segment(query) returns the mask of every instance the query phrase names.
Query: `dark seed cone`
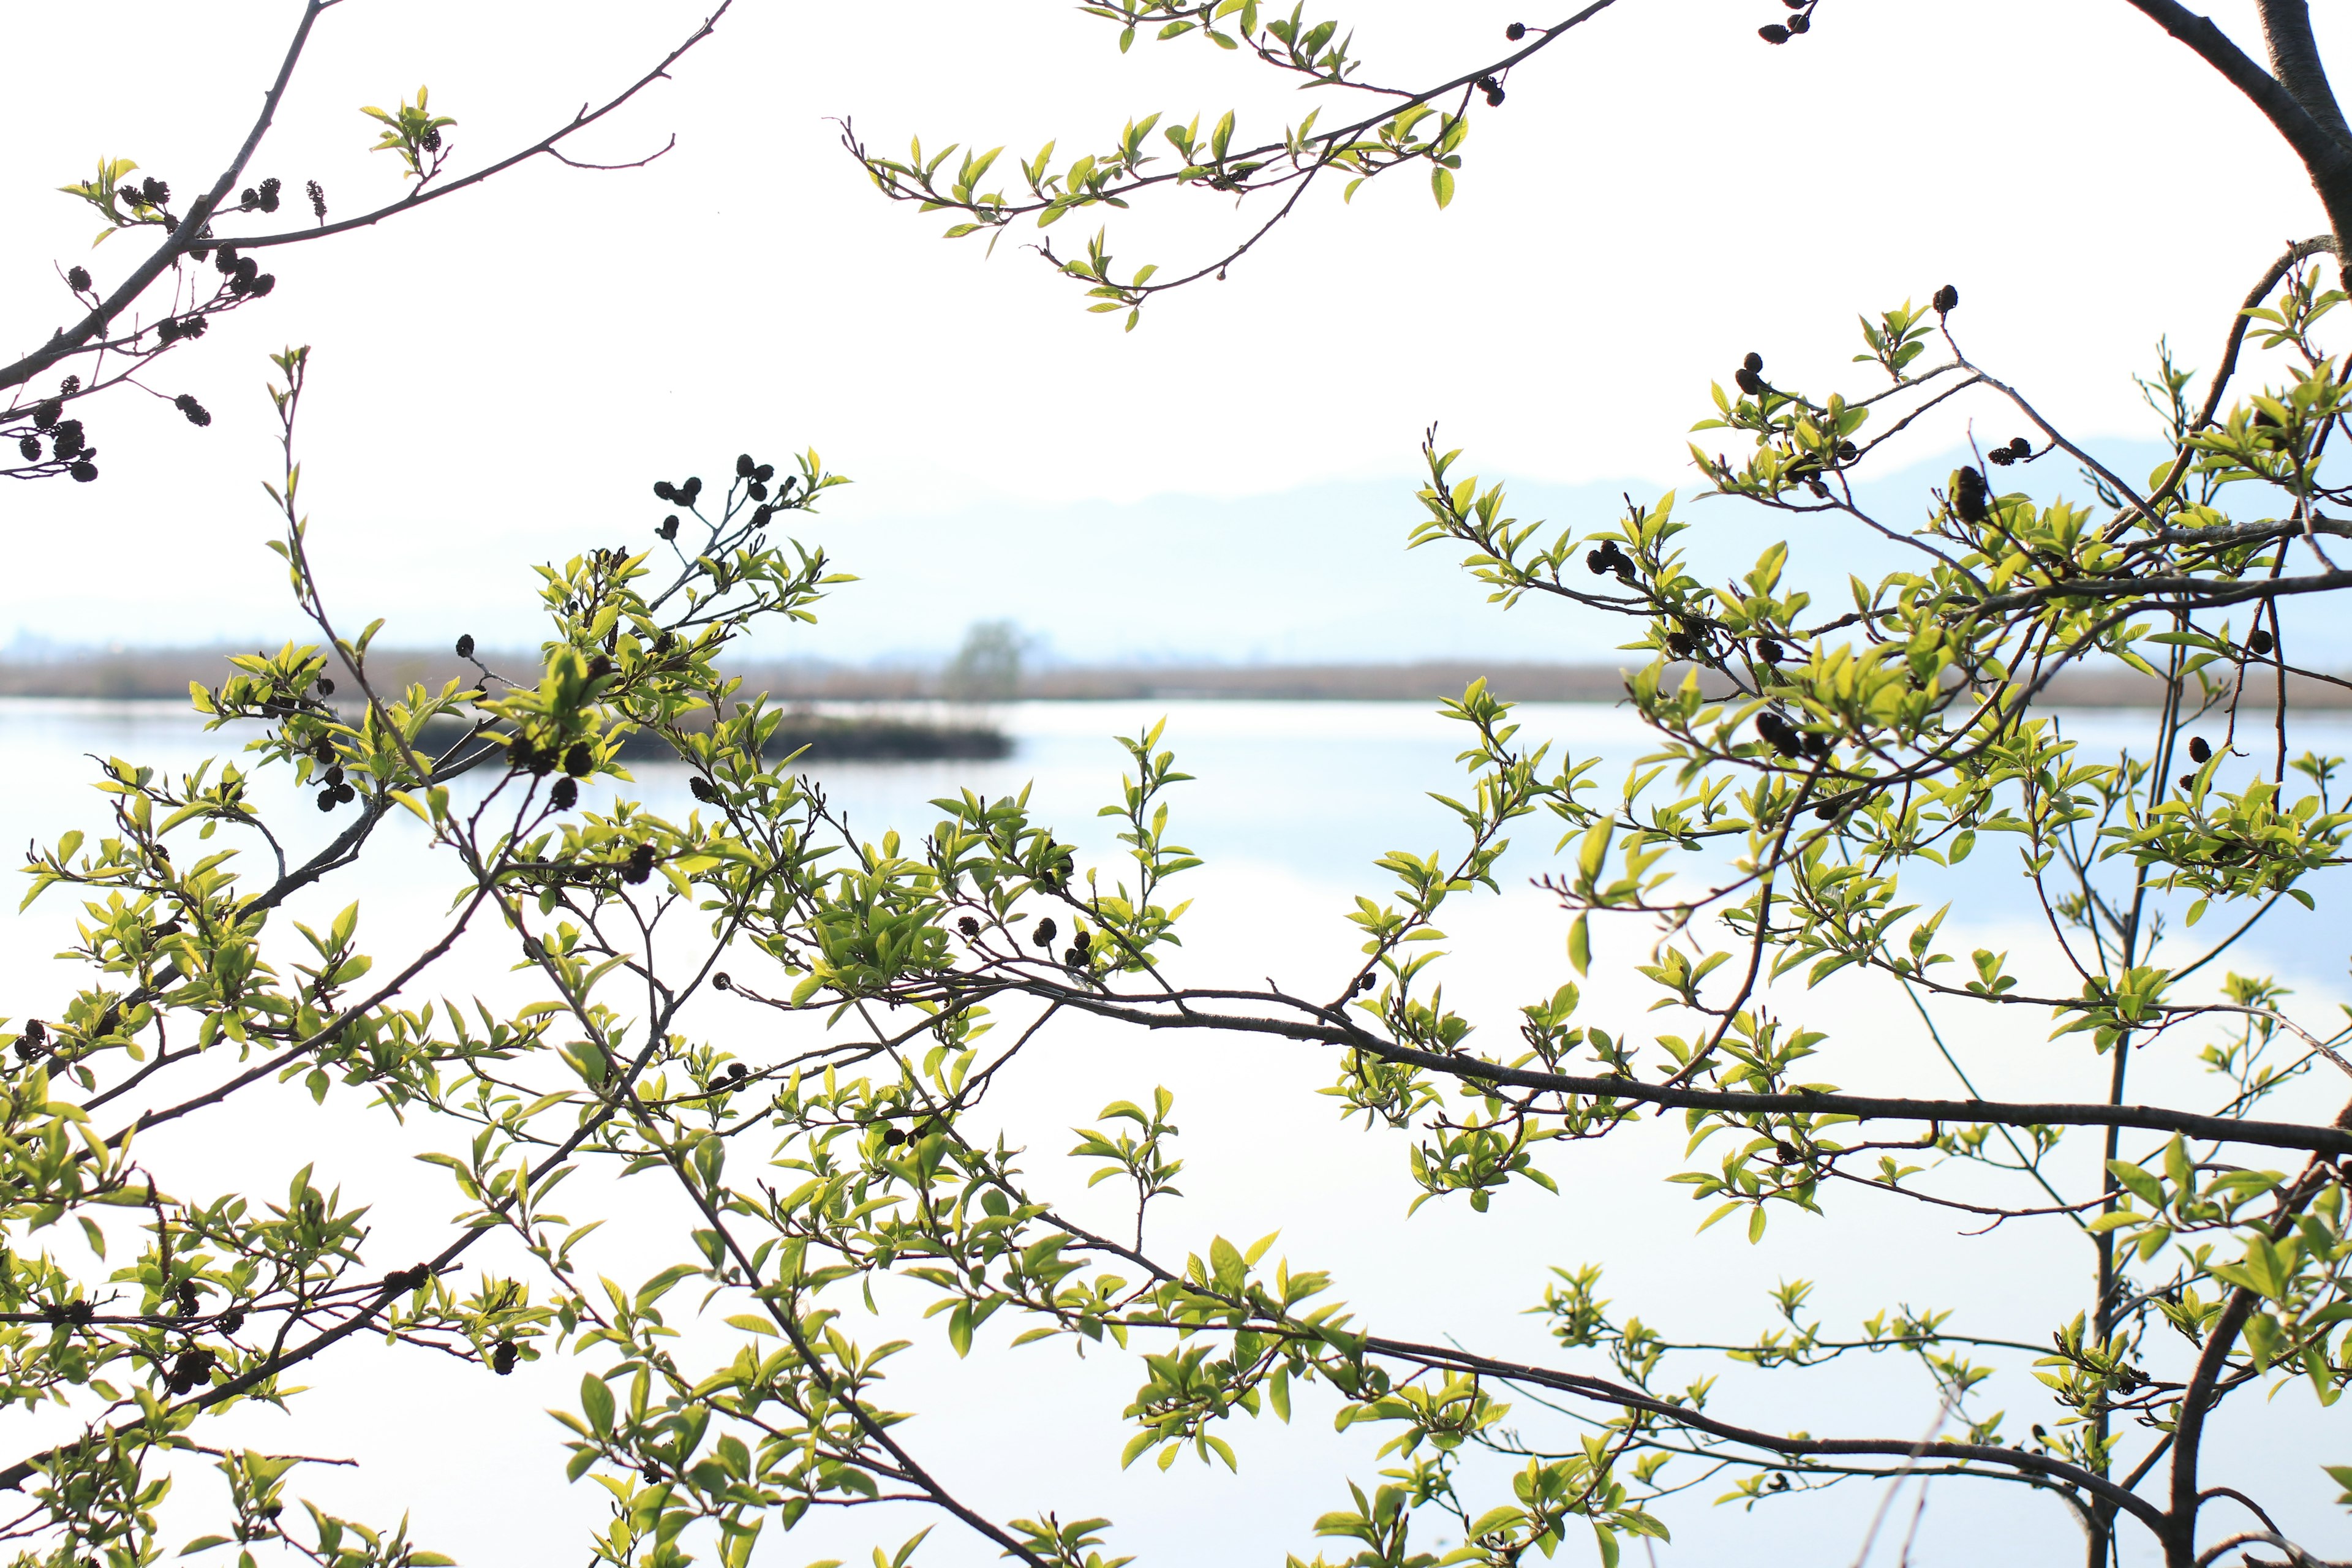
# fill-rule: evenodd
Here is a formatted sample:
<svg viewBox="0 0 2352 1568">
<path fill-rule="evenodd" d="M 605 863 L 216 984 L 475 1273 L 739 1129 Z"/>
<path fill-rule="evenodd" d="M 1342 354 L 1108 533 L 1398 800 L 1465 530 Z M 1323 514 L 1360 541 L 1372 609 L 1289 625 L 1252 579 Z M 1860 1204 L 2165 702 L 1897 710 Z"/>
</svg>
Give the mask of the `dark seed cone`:
<svg viewBox="0 0 2352 1568">
<path fill-rule="evenodd" d="M 1958 291 L 1955 286 L 1948 284 L 1937 288 L 1930 302 L 1939 314 L 1948 314 L 1957 308 L 1959 299 Z"/>
<path fill-rule="evenodd" d="M 2258 656 L 2267 656 L 2274 646 L 2274 639 L 2267 629 L 2257 629 L 2248 637 L 2246 645 L 2249 651 Z"/>
<path fill-rule="evenodd" d="M 1758 29 L 1759 35 L 1766 43 L 1778 46 L 1785 44 L 1791 36 L 1788 27 L 1776 23 L 1765 25 Z"/>
<path fill-rule="evenodd" d="M 578 785 L 572 778 L 567 776 L 559 779 L 551 790 L 549 798 L 551 805 L 556 811 L 569 811 L 576 805 L 578 797 Z"/>
<path fill-rule="evenodd" d="M 2212 752 L 2209 742 L 2201 736 L 2192 736 L 2189 743 L 2188 749 L 2190 759 L 2200 766 L 2210 759 Z"/>
</svg>

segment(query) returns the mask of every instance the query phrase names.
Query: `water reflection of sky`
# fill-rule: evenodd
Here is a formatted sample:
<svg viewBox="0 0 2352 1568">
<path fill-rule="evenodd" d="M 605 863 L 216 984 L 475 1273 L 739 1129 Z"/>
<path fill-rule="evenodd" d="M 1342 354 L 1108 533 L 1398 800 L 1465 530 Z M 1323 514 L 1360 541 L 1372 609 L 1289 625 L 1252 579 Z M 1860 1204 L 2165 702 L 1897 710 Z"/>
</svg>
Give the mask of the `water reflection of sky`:
<svg viewBox="0 0 2352 1568">
<path fill-rule="evenodd" d="M 1949 1307 L 1995 1331 L 2038 1341 L 2074 1310 L 2079 1245 L 2063 1233 L 2013 1226 L 1958 1245 L 1947 1218 L 1853 1192 L 1836 1200 L 1836 1223 L 1782 1217 L 1761 1249 L 1722 1228 L 1694 1237 L 1698 1213 L 1664 1178 L 1682 1153 L 1675 1123 L 1559 1155 L 1562 1194 L 1507 1193 L 1486 1216 L 1435 1205 L 1407 1223 L 1402 1140 L 1334 1121 L 1327 1059 L 1259 1043 L 1075 1027 L 1046 1039 L 988 1114 L 1081 1216 L 1116 1227 L 1120 1214 L 1061 1153 L 1106 1101 L 1174 1088 L 1188 1171 L 1153 1235 L 1177 1252 L 1282 1227 L 1281 1253 L 1336 1274 L 1336 1292 L 1381 1330 L 1542 1358 L 1554 1349 L 1525 1312 L 1556 1264 L 1606 1263 L 1605 1295 L 1676 1334 L 1747 1338 L 1767 1324 L 1762 1292 L 1786 1277 L 1815 1279 L 1819 1312 L 1836 1330 L 1892 1304 Z M 1034 811 L 1096 857 L 1118 848 L 1096 808 L 1114 798 L 1124 757 L 1110 737 L 1168 717 L 1164 741 L 1196 781 L 1173 789 L 1171 836 L 1208 861 L 1170 889 L 1197 900 L 1181 973 L 1320 990 L 1355 958 L 1344 913 L 1353 893 L 1386 894 L 1376 856 L 1458 847 L 1453 816 L 1424 792 L 1457 790 L 1464 733 L 1419 705 L 1165 701 L 1017 705 L 1002 712 L 1021 747 L 1003 763 L 828 766 L 817 776 L 862 837 L 928 828 L 930 799 L 963 786 L 998 795 L 1032 783 Z M 1037 1347 L 954 1361 L 915 1323 L 898 1376 L 922 1416 L 907 1432 L 981 1506 L 1005 1518 L 1047 1507 L 1117 1520 L 1112 1544 L 1153 1564 L 1268 1561 L 1311 1549 L 1310 1521 L 1377 1469 L 1378 1432 L 1331 1436 L 1328 1405 L 1304 1399 L 1297 1426 L 1243 1424 L 1241 1473 L 1116 1468 L 1132 1375 L 1124 1363 Z M 256 1415 L 253 1441 L 367 1456 L 369 1468 L 320 1479 L 312 1495 L 383 1518 L 413 1508 L 420 1534 L 467 1561 L 535 1562 L 600 1511 L 590 1489 L 563 1487 L 547 1406 L 577 1403 L 560 1363 L 493 1384 L 459 1363 L 379 1364 L 355 1346 L 307 1401 L 301 1436 Z M 379 1202 L 385 1236 L 428 1237 L 451 1204 L 437 1177 L 400 1156 L 453 1141 L 290 1094 L 282 1107 L 153 1147 L 218 1183 L 282 1184 L 289 1149 Z M 0 702 L 11 779 L 0 822 L 18 841 L 103 824 L 88 753 L 183 768 L 219 746 L 171 705 L 79 705 Z M 1568 979 L 1561 915 L 1525 880 L 1544 867 L 1558 828 L 1543 816 L 1520 824 L 1503 888 L 1449 914 L 1448 997 L 1493 1037 L 1509 1032 L 1513 1008 Z M 1876 1493 L 1851 1489 L 1748 1514 L 1707 1507 L 1719 1484 L 1684 1500 L 1660 1562 L 1802 1563 L 1853 1554 Z M 1916 1436 L 1935 1405 L 1915 1370 L 1882 1358 L 1819 1376 L 1786 1405 L 1754 1374 L 1725 1376 L 1717 1408 L 1770 1426 Z M 1906 1003 L 1846 977 L 1773 1001 L 1833 1034 L 1823 1076 L 1848 1086 L 1949 1084 Z M 2335 1527 L 2317 1463 L 2352 1458 L 2352 1446 L 2292 1390 L 2268 1408 L 2229 1411 L 2216 1477 L 2266 1480 L 2319 1545 Z M 2079 1562 L 2077 1539 L 2054 1503 L 2013 1488 L 1933 1492 L 1917 1562 L 1958 1561 L 1996 1543 L 2019 1563 Z M 1957 903 L 1947 938 L 2005 947 L 2031 980 L 2061 977 L 2009 847 L 1990 837 L 1963 866 L 1915 882 L 1910 898 Z M 1992 1020 L 1951 1015 L 1947 1035 L 1990 1093 L 2094 1093 L 2100 1063 L 2044 1041 L 2046 1015 L 2012 1010 Z M 445 906 L 441 868 L 399 853 L 291 912 L 314 921 L 365 893 L 364 935 L 380 954 L 411 946 Z M 2326 875 L 2315 917 L 2292 908 L 2260 927 L 2254 949 L 2296 984 L 2314 1019 L 2342 992 L 2345 947 Z M 52 897 L 0 938 L 1 1014 L 48 1011 L 70 978 L 48 959 L 70 932 L 71 906 Z M 1520 710 L 1526 734 L 1603 758 L 1594 777 L 1612 791 L 1645 739 L 1622 712 L 1548 704 Z M 1643 1038 L 1640 934 L 1605 935 L 1585 988 L 1588 1019 Z M 920 1521 L 829 1516 L 762 1546 L 759 1562 L 793 1565 L 902 1539 Z M 660 1194 L 580 1183 L 574 1208 L 618 1215 L 598 1266 L 625 1277 L 637 1268 L 626 1221 L 662 1213 Z M 759 1060 L 765 1026 L 713 998 L 687 1026 Z M 2076 714 L 2066 722 L 2091 755 L 2145 732 L 2147 715 Z M 642 765 L 637 792 L 658 812 L 691 810 L 682 769 Z M 917 1563 L 978 1564 L 993 1557 L 942 1529 Z M 1990 1384 L 1990 1407 L 2041 1411 L 2021 1367 Z M 334 829 L 299 798 L 285 816 L 299 848 Z M 2150 1058 L 2147 1092 L 2210 1092 Z M 2308 725 L 2303 744 L 2352 752 L 2352 725 Z M 450 987 L 509 985 L 495 962 L 456 969 Z M 1558 1442 L 1564 1429 L 1523 1401 L 1515 1421 Z M 463 1431 L 435 1423 L 450 1400 L 471 1413 Z M 395 815 L 394 845 L 415 841 Z"/>
</svg>

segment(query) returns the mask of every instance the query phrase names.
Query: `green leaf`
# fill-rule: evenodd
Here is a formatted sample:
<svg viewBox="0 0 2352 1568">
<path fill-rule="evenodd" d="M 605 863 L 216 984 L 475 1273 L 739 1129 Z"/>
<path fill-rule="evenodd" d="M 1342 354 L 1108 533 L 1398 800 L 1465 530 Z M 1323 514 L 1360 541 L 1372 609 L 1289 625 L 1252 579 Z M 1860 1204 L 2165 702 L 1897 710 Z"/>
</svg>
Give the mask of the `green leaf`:
<svg viewBox="0 0 2352 1568">
<path fill-rule="evenodd" d="M 609 1436 L 612 1432 L 615 1408 L 614 1396 L 610 1388 L 602 1379 L 592 1373 L 583 1375 L 580 1390 L 583 1409 L 593 1430 L 600 1436 Z"/>
</svg>

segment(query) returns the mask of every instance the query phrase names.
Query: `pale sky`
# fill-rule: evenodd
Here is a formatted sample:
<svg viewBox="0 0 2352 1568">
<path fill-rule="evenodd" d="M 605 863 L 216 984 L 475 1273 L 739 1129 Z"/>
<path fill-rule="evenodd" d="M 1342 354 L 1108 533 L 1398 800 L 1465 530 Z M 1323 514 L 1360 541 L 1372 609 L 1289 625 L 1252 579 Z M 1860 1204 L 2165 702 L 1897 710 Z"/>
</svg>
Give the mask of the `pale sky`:
<svg viewBox="0 0 2352 1568">
<path fill-rule="evenodd" d="M 1956 282 L 1970 350 L 2085 436 L 2149 435 L 2128 376 L 2168 332 L 2192 365 L 2210 363 L 2235 301 L 2286 238 L 2324 226 L 2285 146 L 2216 76 L 2123 4 L 1825 5 L 1812 36 L 1775 50 L 1754 37 L 1768 0 L 1627 0 L 1514 76 L 1505 107 L 1476 113 L 1457 200 L 1439 214 L 1418 171 L 1374 181 L 1349 208 L 1324 195 L 1224 281 L 1163 300 L 1127 335 L 1008 236 L 994 256 L 937 237 L 948 220 L 884 203 L 837 145 L 830 116 L 851 115 L 872 145 L 1006 144 L 1006 165 L 1058 134 L 1062 159 L 1106 142 L 1129 115 L 1241 112 L 1244 138 L 1307 106 L 1247 62 L 1194 43 L 1115 48 L 1115 31 L 1063 4 L 823 6 L 741 0 L 718 36 L 574 154 L 622 161 L 678 138 L 650 169 L 602 175 L 539 163 L 412 218 L 271 257 L 279 289 L 157 374 L 163 392 L 194 391 L 217 416 L 204 431 L 135 395 L 93 405 L 101 482 L 16 487 L 6 498 L 17 569 L 0 588 L 0 630 L 78 641 L 241 638 L 292 630 L 257 482 L 273 466 L 263 353 L 288 341 L 315 347 L 305 471 L 319 552 L 346 619 L 393 616 L 389 641 L 532 638 L 530 561 L 647 537 L 660 511 L 648 483 L 810 446 L 855 479 L 810 532 L 862 577 L 825 627 L 771 651 L 845 658 L 945 647 L 971 618 L 1007 613 L 1073 656 L 1350 657 L 1605 648 L 1616 630 L 1494 623 L 1435 552 L 1401 557 L 1421 430 L 1434 419 L 1471 471 L 1544 483 L 1538 498 L 1599 524 L 1617 492 L 1689 485 L 1684 433 L 1746 350 L 1808 388 L 1860 384 L 1854 315 Z M 89 250 L 90 217 L 54 189 L 110 153 L 193 189 L 241 135 L 297 9 L 296 5 L 76 5 L 14 12 L 6 341 L 29 345 L 66 316 L 51 268 L 88 261 L 105 282 L 133 259 L 131 238 Z M 325 16 L 284 116 L 248 174 L 321 180 L 336 216 L 397 193 L 397 170 L 356 110 L 430 83 L 464 167 L 608 93 L 690 29 L 699 5 L 347 2 Z M 1519 3 L 1330 0 L 1381 79 L 1431 79 L 1495 57 Z M 1119 266 L 1200 258 L 1237 215 L 1203 195 L 1109 218 Z M 168 68 L 99 76 L 24 64 L 76 58 L 91 45 Z M 1921 445 L 1919 476 L 1940 475 L 1956 426 Z M 1073 217 L 1055 232 L 1068 249 L 1094 226 Z M 2245 37 L 2249 5 L 2217 13 Z"/>
</svg>

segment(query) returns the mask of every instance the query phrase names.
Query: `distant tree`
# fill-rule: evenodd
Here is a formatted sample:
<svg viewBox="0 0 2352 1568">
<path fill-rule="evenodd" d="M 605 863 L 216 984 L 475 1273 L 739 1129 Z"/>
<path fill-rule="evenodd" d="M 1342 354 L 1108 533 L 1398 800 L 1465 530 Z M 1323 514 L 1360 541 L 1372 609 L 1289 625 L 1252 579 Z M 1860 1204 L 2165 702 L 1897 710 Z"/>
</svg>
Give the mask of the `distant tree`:
<svg viewBox="0 0 2352 1568">
<path fill-rule="evenodd" d="M 968 630 L 962 644 L 940 674 L 940 693 L 952 700 L 967 702 L 1008 701 L 1020 694 L 1023 660 L 1028 644 L 1015 623 L 1005 620 L 975 622 Z"/>
<path fill-rule="evenodd" d="M 583 170 L 638 167 L 669 148 L 621 165 L 582 163 L 566 154 L 562 145 L 639 95 L 709 35 L 733 1 L 726 0 L 677 47 L 625 89 L 531 142 L 467 171 L 456 164 L 455 119 L 429 102 L 428 89 L 360 111 L 377 127 L 373 150 L 391 153 L 401 165 L 402 195 L 331 221 L 327 194 L 316 179 L 296 193 L 276 175 L 239 186 L 259 154 L 320 18 L 341 0 L 304 0 L 292 37 L 244 142 L 205 187 L 177 192 L 130 158 L 100 156 L 90 177 L 61 188 L 91 206 L 102 223 L 93 245 L 127 234 L 152 240 L 152 248 L 119 277 L 79 261 L 58 269 L 79 316 L 44 342 L 0 367 L 0 477 L 97 479 L 100 453 L 82 405 L 100 393 L 126 386 L 172 403 L 193 425 L 209 425 L 212 414 L 193 395 L 150 384 L 161 360 L 201 338 L 215 320 L 269 295 L 278 278 L 266 265 L 272 252 L 403 216 L 541 155 Z M 307 226 L 273 228 L 282 206 L 289 218 L 308 210 Z"/>
<path fill-rule="evenodd" d="M 1664 1537 L 1686 1492 L 1751 1505 L 1856 1482 L 2030 1487 L 2080 1522 L 2094 1568 L 2144 1547 L 2184 1568 L 2245 1548 L 2311 1568 L 2277 1512 L 2352 1461 L 2332 1412 L 2352 1375 L 2350 1033 L 2235 960 L 2271 911 L 2333 890 L 2352 826 L 2338 761 L 2305 748 L 2283 598 L 2339 591 L 2349 491 L 2324 459 L 2352 397 L 2322 334 L 2344 298 L 2308 265 L 2327 239 L 2290 247 L 2253 289 L 2205 381 L 2166 357 L 2147 382 L 2169 455 L 2143 482 L 2115 472 L 1965 350 L 1957 289 L 1871 315 L 1851 385 L 1800 388 L 1751 354 L 1700 408 L 1699 486 L 1801 518 L 1809 551 L 1888 538 L 1913 559 L 1829 608 L 1790 585 L 1791 547 L 1772 542 L 1737 580 L 1700 582 L 1679 548 L 1689 511 L 1669 495 L 1595 527 L 1526 523 L 1432 441 L 1416 543 L 1458 546 L 1496 597 L 1618 617 L 1648 658 L 1627 683 L 1651 752 L 1613 788 L 1595 762 L 1532 746 L 1483 683 L 1445 706 L 1465 739 L 1453 844 L 1381 857 L 1392 890 L 1349 909 L 1361 954 L 1310 988 L 1179 979 L 1173 753 L 1147 728 L 1107 808 L 1125 851 L 1092 865 L 1019 795 L 946 796 L 921 832 L 854 833 L 817 784 L 761 761 L 777 713 L 735 703 L 712 658 L 761 620 L 811 620 L 831 563 L 771 531 L 839 482 L 814 455 L 655 487 L 674 517 L 653 552 L 600 548 L 542 569 L 539 666 L 391 691 L 310 561 L 295 442 L 310 356 L 279 356 L 281 555 L 318 642 L 244 658 L 196 707 L 250 736 L 243 756 L 175 777 L 124 759 L 100 770 L 108 826 L 34 849 L 31 897 L 81 896 L 78 989 L 0 1036 L 0 1394 L 21 1411 L 19 1564 L 146 1564 L 169 1551 L 155 1510 L 181 1460 L 216 1458 L 215 1531 L 187 1544 L 357 1566 L 444 1559 L 289 1500 L 299 1459 L 205 1443 L 217 1415 L 333 1373 L 323 1352 L 456 1354 L 494 1377 L 559 1353 L 581 1365 L 568 1472 L 612 1499 L 593 1562 L 672 1568 L 704 1552 L 735 1568 L 817 1508 L 923 1503 L 1029 1568 L 1113 1568 L 1108 1521 L 1064 1506 L 1004 1519 L 972 1504 L 919 1419 L 866 1288 L 892 1276 L 959 1354 L 1040 1342 L 1133 1358 L 1125 1460 L 1235 1462 L 1229 1423 L 1296 1410 L 1388 1432 L 1378 1475 L 1345 1481 L 1311 1527 L 1357 1568 L 1507 1563 Z M 1003 1133 L 1053 1029 L 1072 1017 L 1221 1035 L 1328 1062 L 1323 1109 L 1402 1131 L 1424 1225 L 1522 1183 L 1605 1209 L 1626 1130 L 1665 1118 L 1690 1140 L 1676 1182 L 1759 1246 L 1798 1211 L 1853 1227 L 1860 1195 L 1976 1226 L 2060 1232 L 2074 1259 L 1986 1321 L 1916 1301 L 1832 1325 L 1790 1279 L 1754 1333 L 1707 1339 L 1680 1304 L 1618 1306 L 1581 1259 L 1524 1285 L 1559 1348 L 1541 1360 L 1395 1334 L 1347 1310 L 1328 1271 L 1240 1239 L 1171 1240 L 1164 1213 L 1184 1164 L 1172 1097 L 1144 1071 L 1072 1152 L 1133 1200 L 1133 1225 L 1090 1227 Z M 164 1160 L 149 1130 L 269 1127 L 292 1152 L 305 1100 L 352 1100 L 435 1131 L 462 1213 L 425 1248 L 385 1257 L 364 1210 L 289 1151 L 283 1191 L 221 1191 L 196 1140 Z M 1553 833 L 1563 971 L 1531 975 L 1509 1029 L 1482 1031 L 1444 1003 L 1441 916 L 1495 883 L 1507 834 Z M 2044 962 L 1953 943 L 1918 889 L 1993 845 L 2017 847 Z M 556 1211 L 557 1184 L 588 1171 L 663 1181 L 684 1215 L 631 1237 L 669 1260 L 641 1280 L 590 1279 L 587 1215 Z M 1958 401 L 2014 432 L 1899 517 L 1864 508 L 1852 479 L 1917 444 L 1919 410 Z M 392 858 L 441 867 L 454 902 L 436 929 L 360 935 L 360 908 L 296 924 L 285 901 Z M 2087 658 L 2122 660 L 2160 694 L 2137 746 L 2088 756 L 2043 699 L 2055 674 Z M 1907 1368 L 1936 1429 L 1824 1431 L 1807 1373 L 1856 1361 Z M 1923 1076 L 1810 1021 L 1809 988 L 1837 973 L 1928 1034 L 1938 1065 Z M 2015 1102 L 1979 1093 L 1969 1019 L 2100 1089 Z M 601 795 L 632 729 L 667 741 L 697 803 L 682 818 Z M 2240 1475 L 2210 1420 L 2226 1402 L 2240 1420 L 2309 1436 L 2309 1465 Z M 517 965 L 530 1000 L 419 1001 L 458 953 Z M 2061 453 L 2086 474 L 2083 500 L 2041 500 L 1998 481 Z M 1648 1007 L 1580 994 L 1595 950 L 1633 955 Z M 2033 1408 L 1986 1408 L 1997 1369 L 2039 1379 Z M 264 807 L 263 777 L 299 784 L 307 830 Z M 106 1260 L 50 1238 L 68 1216 Z M 1717 1387 L 1725 1361 L 1770 1376 Z"/>
</svg>

